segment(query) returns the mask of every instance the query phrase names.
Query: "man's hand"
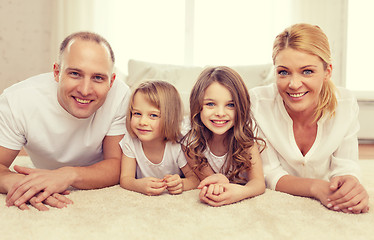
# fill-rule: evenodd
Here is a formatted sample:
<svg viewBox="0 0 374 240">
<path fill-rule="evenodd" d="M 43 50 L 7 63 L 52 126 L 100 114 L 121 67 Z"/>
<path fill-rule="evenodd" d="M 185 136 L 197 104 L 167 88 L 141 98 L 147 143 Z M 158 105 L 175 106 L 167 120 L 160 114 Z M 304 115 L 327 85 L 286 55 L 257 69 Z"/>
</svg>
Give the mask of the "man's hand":
<svg viewBox="0 0 374 240">
<path fill-rule="evenodd" d="M 55 193 L 63 193 L 71 185 L 73 177 L 71 172 L 66 169 L 68 168 L 62 168 L 55 170 L 50 170 L 34 169 L 23 167 L 17 166 L 14 166 L 14 170 L 21 174 L 27 175 L 23 179 L 12 186 L 7 195 L 6 202 L 7 206 L 11 206 L 14 205 L 18 207 L 28 202 L 35 206 L 35 205 L 47 200 L 47 204 L 50 203 L 54 204 L 54 199 L 61 201 L 61 197 L 56 198 L 56 194 L 54 198 L 46 199 Z M 65 196 L 62 202 L 66 201 Z"/>
<path fill-rule="evenodd" d="M 49 209 L 46 205 L 57 208 L 62 208 L 67 207 L 68 204 L 72 204 L 74 202 L 63 195 L 67 195 L 71 192 L 69 191 L 64 191 L 62 194 L 54 193 L 41 203 L 36 201 L 37 196 L 32 197 L 29 201 L 30 205 L 31 205 L 40 211 L 48 211 Z M 29 210 L 29 208 L 26 203 L 19 205 L 19 209 L 24 210 Z"/>
</svg>

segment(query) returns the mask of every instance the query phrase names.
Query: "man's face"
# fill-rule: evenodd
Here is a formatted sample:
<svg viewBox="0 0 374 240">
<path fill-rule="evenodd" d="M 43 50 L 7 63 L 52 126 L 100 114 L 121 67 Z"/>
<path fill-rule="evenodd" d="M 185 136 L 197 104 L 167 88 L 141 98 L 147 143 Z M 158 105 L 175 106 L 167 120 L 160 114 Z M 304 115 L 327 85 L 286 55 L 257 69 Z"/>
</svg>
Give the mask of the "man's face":
<svg viewBox="0 0 374 240">
<path fill-rule="evenodd" d="M 79 39 L 74 39 L 67 47 L 61 57 L 61 61 L 60 65 L 54 64 L 54 74 L 56 82 L 58 82 L 58 88 L 57 93 L 58 101 L 63 108 L 72 115 L 78 118 L 88 118 L 100 108 L 105 101 L 107 94 L 111 87 L 115 78 L 115 74 L 112 74 L 113 64 L 108 50 L 104 45 L 91 41 L 87 41 Z"/>
</svg>

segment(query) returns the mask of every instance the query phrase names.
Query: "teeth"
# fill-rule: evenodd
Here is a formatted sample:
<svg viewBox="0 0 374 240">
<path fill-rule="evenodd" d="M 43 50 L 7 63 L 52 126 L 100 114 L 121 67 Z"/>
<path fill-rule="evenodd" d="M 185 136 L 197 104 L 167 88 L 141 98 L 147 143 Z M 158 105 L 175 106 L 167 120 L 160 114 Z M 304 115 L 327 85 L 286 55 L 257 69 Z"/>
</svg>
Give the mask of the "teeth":
<svg viewBox="0 0 374 240">
<path fill-rule="evenodd" d="M 86 100 L 77 98 L 75 98 L 77 102 L 84 104 L 86 104 L 90 103 L 90 100 Z"/>
<path fill-rule="evenodd" d="M 304 95 L 305 93 L 291 94 L 292 93 L 288 94 L 292 97 L 300 97 Z"/>
<path fill-rule="evenodd" d="M 223 124 L 227 122 L 224 120 L 220 120 L 222 121 L 215 120 L 217 121 L 213 121 L 213 122 L 219 124 Z"/>
</svg>

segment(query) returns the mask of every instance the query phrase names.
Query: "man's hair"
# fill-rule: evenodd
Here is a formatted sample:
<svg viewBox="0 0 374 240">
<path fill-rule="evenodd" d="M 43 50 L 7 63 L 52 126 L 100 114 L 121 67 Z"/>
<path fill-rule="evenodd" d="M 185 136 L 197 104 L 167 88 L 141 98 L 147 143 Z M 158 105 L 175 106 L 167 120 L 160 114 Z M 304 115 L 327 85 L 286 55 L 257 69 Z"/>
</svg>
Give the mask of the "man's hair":
<svg viewBox="0 0 374 240">
<path fill-rule="evenodd" d="M 60 47 L 59 58 L 61 62 L 61 57 L 63 54 L 66 48 L 72 40 L 76 39 L 80 39 L 86 41 L 93 41 L 99 44 L 103 44 L 108 48 L 113 65 L 115 62 L 115 58 L 114 53 L 108 41 L 104 38 L 98 34 L 91 32 L 77 32 L 71 34 L 64 39 L 61 44 Z"/>
</svg>

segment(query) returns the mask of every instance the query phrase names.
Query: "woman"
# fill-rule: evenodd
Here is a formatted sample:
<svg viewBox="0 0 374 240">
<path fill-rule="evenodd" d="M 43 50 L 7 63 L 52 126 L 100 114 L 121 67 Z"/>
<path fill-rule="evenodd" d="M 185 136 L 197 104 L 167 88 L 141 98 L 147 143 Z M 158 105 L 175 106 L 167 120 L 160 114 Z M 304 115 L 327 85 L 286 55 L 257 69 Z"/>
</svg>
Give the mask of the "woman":
<svg viewBox="0 0 374 240">
<path fill-rule="evenodd" d="M 319 27 L 307 24 L 296 24 L 284 30 L 276 37 L 273 47 L 273 62 L 276 73 L 276 83 L 268 86 L 255 88 L 250 91 L 253 115 L 258 125 L 261 137 L 265 139 L 267 147 L 261 154 L 263 161 L 266 184 L 269 188 L 294 195 L 316 198 L 327 208 L 348 213 L 364 213 L 369 211 L 368 194 L 358 179 L 360 171 L 358 163 L 358 148 L 357 133 L 359 129 L 358 116 L 358 105 L 356 100 L 348 90 L 335 87 L 330 78 L 332 73 L 331 55 L 327 37 Z"/>
</svg>

